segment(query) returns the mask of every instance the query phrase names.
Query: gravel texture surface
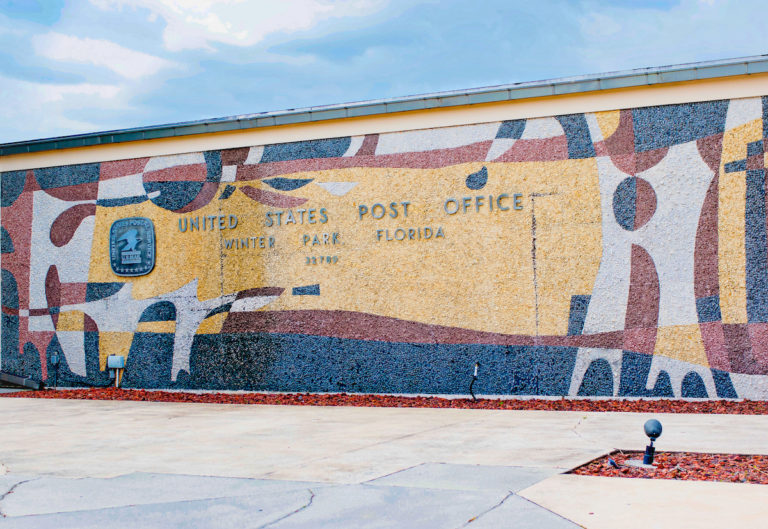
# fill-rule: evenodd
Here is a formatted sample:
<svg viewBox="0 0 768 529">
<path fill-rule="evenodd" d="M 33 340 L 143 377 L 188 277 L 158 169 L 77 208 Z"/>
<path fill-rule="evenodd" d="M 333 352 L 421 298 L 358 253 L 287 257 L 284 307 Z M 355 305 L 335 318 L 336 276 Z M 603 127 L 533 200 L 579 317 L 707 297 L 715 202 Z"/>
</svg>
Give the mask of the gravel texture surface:
<svg viewBox="0 0 768 529">
<path fill-rule="evenodd" d="M 626 465 L 627 460 L 643 460 L 643 451 L 618 451 L 609 455 L 598 458 L 571 471 L 571 474 L 612 477 L 626 477 L 633 478 L 713 481 L 739 483 L 768 484 L 768 455 L 719 454 L 686 452 L 657 452 L 654 459 L 655 469 L 645 469 Z"/>
<path fill-rule="evenodd" d="M 148 401 L 167 402 L 186 402 L 238 404 L 394 407 L 416 407 L 439 408 L 529 410 L 617 412 L 660 413 L 699 413 L 768 415 L 768 401 L 728 400 L 602 399 L 492 399 L 480 398 L 474 401 L 470 398 L 423 397 L 419 396 L 397 396 L 370 394 L 300 394 L 187 392 L 101 388 L 88 389 L 27 391 L 0 395 L 7 398 L 45 398 Z"/>
</svg>

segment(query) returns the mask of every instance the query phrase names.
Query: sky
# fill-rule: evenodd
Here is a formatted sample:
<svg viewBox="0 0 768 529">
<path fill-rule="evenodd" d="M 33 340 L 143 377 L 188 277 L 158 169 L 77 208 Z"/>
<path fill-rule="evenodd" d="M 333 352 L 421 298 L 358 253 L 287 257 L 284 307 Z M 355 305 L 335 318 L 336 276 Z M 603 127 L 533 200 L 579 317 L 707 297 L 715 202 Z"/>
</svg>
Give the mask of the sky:
<svg viewBox="0 0 768 529">
<path fill-rule="evenodd" d="M 288 109 L 471 88 L 637 68 L 768 54 L 765 0 L 408 0 L 0 0 L 0 143 Z"/>
</svg>

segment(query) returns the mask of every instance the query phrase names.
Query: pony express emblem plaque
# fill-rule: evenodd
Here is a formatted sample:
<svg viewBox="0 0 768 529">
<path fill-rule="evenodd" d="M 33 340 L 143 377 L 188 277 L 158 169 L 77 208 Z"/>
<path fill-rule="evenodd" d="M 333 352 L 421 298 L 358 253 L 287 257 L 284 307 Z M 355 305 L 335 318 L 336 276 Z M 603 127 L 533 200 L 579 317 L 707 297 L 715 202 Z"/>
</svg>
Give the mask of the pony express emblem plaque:
<svg viewBox="0 0 768 529">
<path fill-rule="evenodd" d="M 119 219 L 111 224 L 109 239 L 110 262 L 112 270 L 118 276 L 140 276 L 148 274 L 153 268 L 155 263 L 155 242 L 154 227 L 151 219 L 140 217 Z"/>
</svg>

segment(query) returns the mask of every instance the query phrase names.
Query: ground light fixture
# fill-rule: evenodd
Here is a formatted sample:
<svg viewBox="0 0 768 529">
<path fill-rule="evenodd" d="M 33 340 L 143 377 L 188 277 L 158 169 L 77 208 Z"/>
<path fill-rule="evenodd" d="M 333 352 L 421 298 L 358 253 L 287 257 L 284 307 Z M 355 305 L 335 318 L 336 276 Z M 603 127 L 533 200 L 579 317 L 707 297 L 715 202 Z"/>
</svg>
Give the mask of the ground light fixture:
<svg viewBox="0 0 768 529">
<path fill-rule="evenodd" d="M 60 359 L 58 352 L 55 352 L 51 355 L 50 360 L 51 364 L 54 369 L 54 383 L 53 385 L 54 389 L 57 388 L 58 382 L 58 373 L 59 369 Z"/>
<path fill-rule="evenodd" d="M 643 460 L 643 464 L 648 465 L 652 465 L 653 463 L 655 452 L 655 448 L 653 444 L 656 439 L 662 435 L 662 425 L 657 419 L 651 419 L 645 422 L 644 428 L 645 434 L 650 438 L 650 443 L 646 448 Z"/>
<path fill-rule="evenodd" d="M 649 470 L 653 470 L 656 468 L 653 464 L 655 452 L 654 442 L 662 435 L 662 425 L 657 419 L 650 419 L 644 423 L 644 431 L 650 440 L 650 444 L 646 447 L 643 459 L 629 460 L 624 463 L 628 466 L 636 467 Z"/>
</svg>

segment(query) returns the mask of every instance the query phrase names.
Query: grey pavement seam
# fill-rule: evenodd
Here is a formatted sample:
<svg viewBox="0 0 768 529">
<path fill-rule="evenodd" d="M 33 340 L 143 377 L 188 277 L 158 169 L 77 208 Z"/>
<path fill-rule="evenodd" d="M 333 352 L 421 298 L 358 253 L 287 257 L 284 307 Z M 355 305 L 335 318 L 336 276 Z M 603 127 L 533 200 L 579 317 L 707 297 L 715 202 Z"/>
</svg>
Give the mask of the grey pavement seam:
<svg viewBox="0 0 768 529">
<path fill-rule="evenodd" d="M 300 512 L 305 510 L 311 506 L 315 497 L 315 493 L 311 489 L 307 489 L 310 494 L 309 500 L 306 504 L 291 512 L 277 519 L 262 525 L 255 529 L 263 529 L 286 519 Z"/>
<path fill-rule="evenodd" d="M 414 465 L 385 474 L 381 476 L 378 476 L 362 482 L 361 484 L 366 485 L 380 485 L 378 484 L 374 484 L 370 482 L 378 480 L 412 469 L 422 466 L 426 463 L 422 463 L 418 463 Z"/>
<path fill-rule="evenodd" d="M 458 529 L 461 529 L 468 526 L 483 516 L 489 513 L 498 508 L 511 497 L 516 495 L 510 491 L 502 500 L 488 509 L 471 518 L 461 525 Z"/>
<path fill-rule="evenodd" d="M 453 427 L 464 424 L 465 422 L 458 421 L 454 423 L 446 424 L 423 430 L 383 440 L 341 452 L 344 454 L 349 454 L 360 451 L 370 449 L 370 448 L 398 441 L 426 433 L 431 432 L 445 428 Z M 334 455 L 323 456 L 305 461 L 294 466 L 303 466 L 309 463 L 313 463 L 325 460 L 338 458 L 340 454 L 332 454 Z M 277 471 L 270 471 L 262 475 L 262 477 L 267 477 L 275 473 Z M 394 472 L 399 472 L 405 469 L 401 469 Z M 371 478 L 375 479 L 379 478 Z"/>
<path fill-rule="evenodd" d="M 0 497 L 0 504 L 1 504 L 3 500 L 15 491 L 20 485 L 33 481 L 40 479 L 40 476 L 20 481 L 16 483 L 6 492 Z M 2 505 L 0 505 L 0 512 L 0 517 L 5 518 L 8 516 L 2 511 Z"/>
<path fill-rule="evenodd" d="M 522 499 L 529 503 L 549 512 L 561 519 L 573 524 L 577 527 L 585 527 L 565 517 L 560 514 L 545 507 L 523 496 L 517 495 Z"/>
</svg>

